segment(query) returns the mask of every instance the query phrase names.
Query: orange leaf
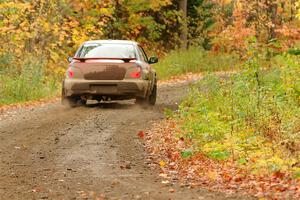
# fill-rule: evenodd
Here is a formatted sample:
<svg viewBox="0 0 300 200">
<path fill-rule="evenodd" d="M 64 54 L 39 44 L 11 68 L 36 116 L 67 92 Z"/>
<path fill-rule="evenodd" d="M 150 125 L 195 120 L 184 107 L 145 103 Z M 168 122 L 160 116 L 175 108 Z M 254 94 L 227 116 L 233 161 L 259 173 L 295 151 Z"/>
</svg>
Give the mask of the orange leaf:
<svg viewBox="0 0 300 200">
<path fill-rule="evenodd" d="M 145 137 L 145 133 L 142 131 L 140 131 L 139 130 L 138 135 L 140 138 L 144 138 Z"/>
</svg>

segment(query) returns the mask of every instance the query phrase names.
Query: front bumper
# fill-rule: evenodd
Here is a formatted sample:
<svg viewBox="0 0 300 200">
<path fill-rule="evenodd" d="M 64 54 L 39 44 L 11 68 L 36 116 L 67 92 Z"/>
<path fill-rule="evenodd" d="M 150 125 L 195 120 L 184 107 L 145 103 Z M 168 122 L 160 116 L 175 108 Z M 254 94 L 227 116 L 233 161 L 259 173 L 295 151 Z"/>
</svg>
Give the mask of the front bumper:
<svg viewBox="0 0 300 200">
<path fill-rule="evenodd" d="M 138 97 L 146 97 L 149 86 L 149 81 L 145 80 L 139 80 L 141 79 L 135 80 L 94 80 L 72 79 L 64 79 L 63 86 L 66 96 L 83 95 L 96 95 L 119 96 L 126 96 L 126 95 Z"/>
</svg>

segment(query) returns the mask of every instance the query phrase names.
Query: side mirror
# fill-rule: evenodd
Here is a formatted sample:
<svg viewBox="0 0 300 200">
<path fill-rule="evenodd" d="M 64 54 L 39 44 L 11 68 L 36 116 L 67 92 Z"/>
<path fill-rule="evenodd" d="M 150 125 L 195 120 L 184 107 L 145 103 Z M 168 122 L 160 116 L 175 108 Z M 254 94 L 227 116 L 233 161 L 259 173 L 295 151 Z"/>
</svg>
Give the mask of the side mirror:
<svg viewBox="0 0 300 200">
<path fill-rule="evenodd" d="M 73 57 L 68 57 L 67 59 L 70 64 L 73 60 Z"/>
<path fill-rule="evenodd" d="M 149 64 L 154 64 L 158 62 L 158 58 L 156 57 L 150 57 L 148 61 Z"/>
</svg>

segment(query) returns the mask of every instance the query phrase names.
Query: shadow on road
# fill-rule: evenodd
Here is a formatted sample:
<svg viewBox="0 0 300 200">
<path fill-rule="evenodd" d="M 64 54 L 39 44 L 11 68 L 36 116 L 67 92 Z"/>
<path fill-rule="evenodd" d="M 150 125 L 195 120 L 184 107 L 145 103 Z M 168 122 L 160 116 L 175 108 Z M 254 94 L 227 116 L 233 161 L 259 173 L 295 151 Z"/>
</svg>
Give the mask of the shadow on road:
<svg viewBox="0 0 300 200">
<path fill-rule="evenodd" d="M 114 101 L 110 102 L 95 102 L 89 103 L 81 107 L 90 108 L 96 108 L 108 110 L 111 109 L 121 110 L 134 109 L 139 109 L 152 110 L 163 111 L 166 109 L 172 110 L 174 111 L 178 109 L 178 105 L 176 104 L 157 103 L 155 106 L 145 105 L 140 105 L 136 104 L 132 101 Z"/>
<path fill-rule="evenodd" d="M 91 108 L 110 109 L 129 109 L 134 107 L 138 107 L 134 104 L 119 102 L 117 102 L 113 101 L 115 102 L 104 102 L 90 103 L 84 106 L 84 107 Z"/>
</svg>

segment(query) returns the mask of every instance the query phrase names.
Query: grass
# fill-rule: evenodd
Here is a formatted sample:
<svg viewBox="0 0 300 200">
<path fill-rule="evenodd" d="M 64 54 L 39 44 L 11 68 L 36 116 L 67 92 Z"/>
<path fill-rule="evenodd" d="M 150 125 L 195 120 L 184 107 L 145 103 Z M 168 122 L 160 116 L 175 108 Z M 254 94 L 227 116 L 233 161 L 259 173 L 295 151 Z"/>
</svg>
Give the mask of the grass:
<svg viewBox="0 0 300 200">
<path fill-rule="evenodd" d="M 291 173 L 300 178 L 300 168 L 298 167 L 300 162 L 300 139 L 299 135 L 300 131 L 300 73 L 299 66 L 300 60 L 297 56 L 280 55 L 275 58 L 277 65 L 276 67 L 267 69 L 259 67 L 257 61 L 253 60 L 247 62 L 241 72 L 226 78 L 221 78 L 212 74 L 207 76 L 196 85 L 187 99 L 181 104 L 178 112 L 174 116 L 181 128 L 180 137 L 185 137 L 187 141 L 191 141 L 190 146 L 194 154 L 200 153 L 204 154 L 210 158 L 216 160 L 235 162 L 239 167 L 247 169 L 254 173 L 267 173 L 280 171 Z"/>
<path fill-rule="evenodd" d="M 57 80 L 50 76 L 46 76 L 44 71 L 45 63 L 44 59 L 32 56 L 25 59 L 19 66 L 21 67 L 13 67 L 11 66 L 14 61 L 6 58 L 1 60 L 0 81 L 0 106 L 4 105 L 20 103 L 52 97 L 58 94 L 58 87 Z"/>
<path fill-rule="evenodd" d="M 204 72 L 223 71 L 238 69 L 241 63 L 237 55 L 231 54 L 216 54 L 205 51 L 200 48 L 195 47 L 191 47 L 187 50 L 182 50 L 172 51 L 157 64 L 156 64 L 155 68 L 160 79 L 163 80 L 167 79 L 173 76 L 189 73 L 189 72 L 194 73 Z"/>
</svg>

